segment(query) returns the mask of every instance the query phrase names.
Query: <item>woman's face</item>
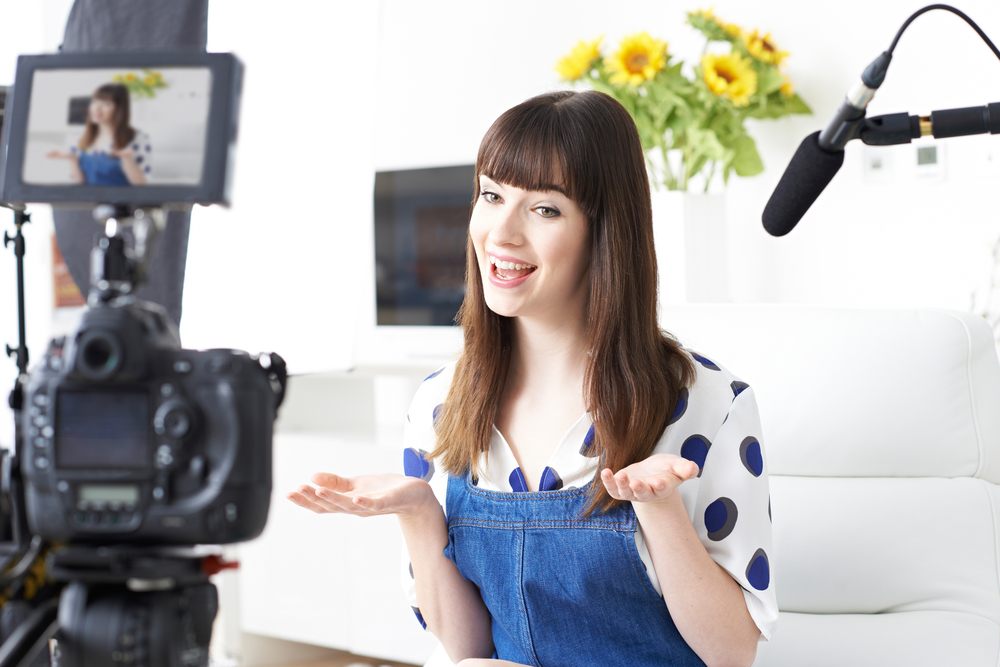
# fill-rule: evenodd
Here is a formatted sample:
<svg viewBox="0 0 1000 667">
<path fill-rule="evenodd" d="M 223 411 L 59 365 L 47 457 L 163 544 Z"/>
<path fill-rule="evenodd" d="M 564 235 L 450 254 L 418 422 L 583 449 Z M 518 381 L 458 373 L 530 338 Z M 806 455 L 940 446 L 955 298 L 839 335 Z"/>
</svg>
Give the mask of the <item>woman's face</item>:
<svg viewBox="0 0 1000 667">
<path fill-rule="evenodd" d="M 90 121 L 99 124 L 107 124 L 112 122 L 113 116 L 115 109 L 115 105 L 112 101 L 100 98 L 93 98 L 90 103 L 89 108 Z"/>
<path fill-rule="evenodd" d="M 526 316 L 563 320 L 569 317 L 580 317 L 587 289 L 586 275 L 588 267 L 588 227 L 586 217 L 574 201 L 560 192 L 523 190 L 480 175 L 480 194 L 471 214 L 470 231 L 484 288 L 484 300 L 493 312 L 507 317 Z"/>
</svg>

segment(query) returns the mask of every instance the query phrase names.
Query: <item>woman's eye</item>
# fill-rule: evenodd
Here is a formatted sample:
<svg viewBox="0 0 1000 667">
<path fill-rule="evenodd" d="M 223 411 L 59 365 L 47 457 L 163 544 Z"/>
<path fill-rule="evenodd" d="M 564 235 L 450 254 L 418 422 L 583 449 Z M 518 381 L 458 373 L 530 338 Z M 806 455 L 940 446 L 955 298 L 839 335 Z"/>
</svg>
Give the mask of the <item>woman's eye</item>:
<svg viewBox="0 0 1000 667">
<path fill-rule="evenodd" d="M 490 197 L 495 197 L 499 200 L 499 196 L 497 194 L 490 191 L 485 191 L 481 191 L 481 196 L 489 203 L 497 203 L 495 200 Z"/>
<path fill-rule="evenodd" d="M 542 206 L 537 209 L 543 217 L 551 218 L 559 216 L 559 210 L 549 207 Z"/>
</svg>

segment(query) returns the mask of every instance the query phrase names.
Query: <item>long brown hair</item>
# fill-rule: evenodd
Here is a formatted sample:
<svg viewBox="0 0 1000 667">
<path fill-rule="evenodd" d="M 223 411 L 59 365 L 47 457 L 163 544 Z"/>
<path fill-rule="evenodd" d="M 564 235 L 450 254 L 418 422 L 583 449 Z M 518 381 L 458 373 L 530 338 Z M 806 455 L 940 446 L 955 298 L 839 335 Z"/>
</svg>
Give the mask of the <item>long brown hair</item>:
<svg viewBox="0 0 1000 667">
<path fill-rule="evenodd" d="M 585 310 L 589 358 L 584 380 L 584 399 L 595 425 L 593 444 L 582 454 L 599 457 L 599 465 L 615 472 L 650 455 L 669 422 L 682 390 L 694 382 L 695 368 L 675 338 L 659 328 L 657 318 L 657 269 L 653 241 L 651 201 L 644 156 L 635 124 L 623 106 L 604 93 L 561 91 L 535 96 L 503 113 L 491 126 L 480 145 L 475 168 L 473 207 L 479 195 L 479 175 L 523 189 L 548 189 L 555 178 L 586 215 L 589 232 L 589 288 Z M 483 284 L 471 236 L 467 241 L 466 292 L 456 319 L 464 331 L 464 351 L 458 359 L 450 389 L 437 422 L 437 447 L 429 456 L 441 458 L 443 467 L 454 475 L 476 470 L 480 455 L 488 452 L 509 368 L 513 319 L 493 313 L 484 301 Z M 624 502 L 610 497 L 597 474 L 590 485 L 587 517 L 598 507 L 604 512 Z"/>
<path fill-rule="evenodd" d="M 130 125 L 130 98 L 128 89 L 124 84 L 110 83 L 99 86 L 92 95 L 92 99 L 99 99 L 111 102 L 115 108 L 112 119 L 113 131 L 113 148 L 122 149 L 134 139 L 136 132 Z M 92 146 L 98 135 L 99 126 L 91 120 L 89 109 L 88 110 L 85 128 L 77 146 L 82 150 L 87 150 Z"/>
</svg>

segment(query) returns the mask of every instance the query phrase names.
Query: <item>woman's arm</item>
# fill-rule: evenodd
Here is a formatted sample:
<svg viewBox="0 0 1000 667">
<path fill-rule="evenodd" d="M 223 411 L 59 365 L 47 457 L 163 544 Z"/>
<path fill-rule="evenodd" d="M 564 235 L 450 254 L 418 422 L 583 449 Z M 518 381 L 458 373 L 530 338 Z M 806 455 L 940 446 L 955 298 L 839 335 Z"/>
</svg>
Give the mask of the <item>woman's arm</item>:
<svg viewBox="0 0 1000 667">
<path fill-rule="evenodd" d="M 631 465 L 614 474 L 606 467 L 601 473 L 604 484 L 613 497 L 631 502 L 643 534 L 665 600 L 677 629 L 694 652 L 710 667 L 749 667 L 754 662 L 760 632 L 749 613 L 739 585 L 728 572 L 713 560 L 700 540 L 688 515 L 677 487 L 698 474 L 698 464 L 670 453 L 654 454 L 646 459 Z"/>
<path fill-rule="evenodd" d="M 113 152 L 121 161 L 122 169 L 127 179 L 131 185 L 145 185 L 147 182 L 146 175 L 136 161 L 135 153 L 129 148 Z"/>
<path fill-rule="evenodd" d="M 427 628 L 437 637 L 453 661 L 493 655 L 490 615 L 476 587 L 462 576 L 455 565 L 443 552 L 449 541 L 444 511 L 431 486 L 424 480 L 397 474 L 364 475 L 352 478 L 343 477 L 330 473 L 318 473 L 312 477 L 316 487 L 303 485 L 288 495 L 289 499 L 305 508 L 318 513 L 345 513 L 364 517 L 394 513 L 398 518 L 413 570 L 417 604 Z"/>
<path fill-rule="evenodd" d="M 437 637 L 452 660 L 457 662 L 465 658 L 475 658 L 492 655 L 493 651 L 490 616 L 476 586 L 462 576 L 453 562 L 442 553 L 449 542 L 445 515 L 437 499 L 429 492 L 429 498 L 422 510 L 414 513 L 397 515 L 411 561 L 419 609 L 428 629 Z"/>
</svg>

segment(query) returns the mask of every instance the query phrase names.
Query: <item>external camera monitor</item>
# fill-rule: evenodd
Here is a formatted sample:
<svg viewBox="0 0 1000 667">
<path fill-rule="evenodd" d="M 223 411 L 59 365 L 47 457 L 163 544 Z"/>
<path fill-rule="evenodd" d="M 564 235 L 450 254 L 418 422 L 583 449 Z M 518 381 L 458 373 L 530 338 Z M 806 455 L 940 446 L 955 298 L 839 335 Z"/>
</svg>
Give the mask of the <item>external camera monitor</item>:
<svg viewBox="0 0 1000 667">
<path fill-rule="evenodd" d="M 231 54 L 179 52 L 105 52 L 22 56 L 18 60 L 14 85 L 8 90 L 0 151 L 0 202 L 16 203 L 160 205 L 167 204 L 227 204 L 237 129 L 242 71 L 241 62 Z"/>
</svg>

